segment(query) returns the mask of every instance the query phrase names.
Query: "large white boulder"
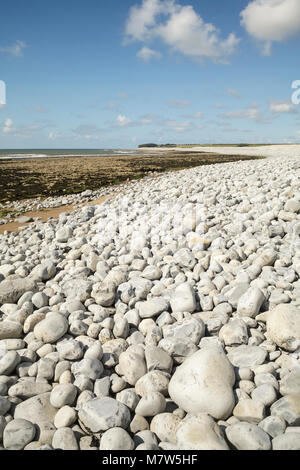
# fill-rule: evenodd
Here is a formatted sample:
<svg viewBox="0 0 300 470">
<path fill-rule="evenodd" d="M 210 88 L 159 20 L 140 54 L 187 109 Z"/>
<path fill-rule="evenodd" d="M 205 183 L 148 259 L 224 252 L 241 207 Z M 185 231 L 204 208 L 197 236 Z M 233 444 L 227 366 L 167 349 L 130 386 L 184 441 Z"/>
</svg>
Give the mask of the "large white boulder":
<svg viewBox="0 0 300 470">
<path fill-rule="evenodd" d="M 169 395 L 176 404 L 190 414 L 207 413 L 217 419 L 227 419 L 230 415 L 233 409 L 235 402 L 233 391 L 233 386 L 235 382 L 235 374 L 232 366 L 223 352 L 216 348 L 211 348 L 198 351 L 188 358 L 182 365 L 178 367 L 169 384 Z"/>
<path fill-rule="evenodd" d="M 294 305 L 290 304 L 280 304 L 267 314 L 267 332 L 270 339 L 280 347 L 290 352 L 296 351 L 300 346 L 300 309 Z"/>
</svg>

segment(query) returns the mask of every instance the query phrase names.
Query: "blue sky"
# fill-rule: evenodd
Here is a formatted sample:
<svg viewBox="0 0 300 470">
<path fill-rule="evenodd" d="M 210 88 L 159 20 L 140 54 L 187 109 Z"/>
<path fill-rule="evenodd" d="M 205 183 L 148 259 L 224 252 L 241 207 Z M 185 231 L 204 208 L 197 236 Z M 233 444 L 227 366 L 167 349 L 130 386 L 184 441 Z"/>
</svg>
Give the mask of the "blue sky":
<svg viewBox="0 0 300 470">
<path fill-rule="evenodd" d="M 131 148 L 145 142 L 168 143 L 226 143 L 253 142 L 278 143 L 283 142 L 300 143 L 300 104 L 292 103 L 292 82 L 300 79 L 300 0 L 109 0 L 64 1 L 16 0 L 1 4 L 0 59 L 0 79 L 6 83 L 6 105 L 0 105 L 0 148 Z"/>
</svg>

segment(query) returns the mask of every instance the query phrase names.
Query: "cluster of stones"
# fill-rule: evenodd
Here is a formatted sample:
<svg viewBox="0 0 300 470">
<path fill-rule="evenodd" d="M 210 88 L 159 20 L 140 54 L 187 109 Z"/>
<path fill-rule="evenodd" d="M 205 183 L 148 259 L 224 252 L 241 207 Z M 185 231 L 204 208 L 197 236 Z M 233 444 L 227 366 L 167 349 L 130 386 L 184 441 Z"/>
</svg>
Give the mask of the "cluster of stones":
<svg viewBox="0 0 300 470">
<path fill-rule="evenodd" d="M 112 186 L 104 187 L 94 191 L 92 190 L 86 190 L 80 193 L 61 196 L 50 197 L 43 199 L 40 197 L 23 201 L 8 201 L 5 203 L 0 203 L 0 210 L 9 210 L 13 212 L 8 214 L 4 217 L 0 218 L 0 225 L 16 220 L 21 223 L 26 223 L 34 221 L 31 217 L 23 216 L 19 217 L 15 216 L 14 212 L 19 213 L 19 214 L 28 212 L 54 208 L 71 205 L 75 207 L 88 203 L 107 195 L 113 195 L 118 192 L 121 192 L 136 184 L 136 181 L 128 181 L 128 182 Z M 150 173 L 143 178 L 146 180 L 156 175 L 156 172 L 148 172 Z"/>
<path fill-rule="evenodd" d="M 36 222 L 17 233 L 5 233 L 0 239 L 0 447 L 13 450 L 53 449 L 76 450 L 228 450 L 263 450 L 300 449 L 300 204 L 299 159 L 274 159 L 214 165 L 164 175 L 135 184 L 122 194 L 98 206 L 90 205 L 46 223 Z"/>
</svg>

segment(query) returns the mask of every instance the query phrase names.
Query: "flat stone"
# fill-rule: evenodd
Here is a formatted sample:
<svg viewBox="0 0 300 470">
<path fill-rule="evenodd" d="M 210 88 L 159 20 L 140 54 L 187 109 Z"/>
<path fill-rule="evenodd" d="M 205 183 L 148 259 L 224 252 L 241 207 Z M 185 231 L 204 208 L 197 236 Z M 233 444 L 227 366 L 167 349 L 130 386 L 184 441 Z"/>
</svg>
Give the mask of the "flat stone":
<svg viewBox="0 0 300 470">
<path fill-rule="evenodd" d="M 281 398 L 274 403 L 273 404 L 270 409 L 271 415 L 278 416 L 286 421 L 289 425 L 294 426 L 300 426 L 300 393 L 297 394 L 293 394 L 287 395 Z"/>
<path fill-rule="evenodd" d="M 246 421 L 249 423 L 257 424 L 264 419 L 265 415 L 265 407 L 263 403 L 254 399 L 243 399 L 238 402 L 233 411 L 233 415 L 241 421 Z"/>
<path fill-rule="evenodd" d="M 0 321 L 0 340 L 4 340 L 14 338 L 12 339 L 17 339 L 21 338 L 23 329 L 22 325 L 20 323 L 7 320 L 3 320 L 5 321 Z"/>
<path fill-rule="evenodd" d="M 144 319 L 147 318 L 151 318 L 156 317 L 162 313 L 163 312 L 168 310 L 169 308 L 169 302 L 165 299 L 162 297 L 156 297 L 143 302 L 137 302 L 135 306 L 135 307 L 138 311 L 140 318 Z"/>
<path fill-rule="evenodd" d="M 256 425 L 246 422 L 241 422 L 228 426 L 225 430 L 226 436 L 230 443 L 238 450 L 271 450 L 271 441 L 269 435 Z"/>
<path fill-rule="evenodd" d="M 232 348 L 228 353 L 228 358 L 231 363 L 236 367 L 244 368 L 253 367 L 264 363 L 267 356 L 267 351 L 266 351 L 258 346 L 241 345 L 237 347 Z"/>
<path fill-rule="evenodd" d="M 8 395 L 12 397 L 17 397 L 23 400 L 27 400 L 29 398 L 48 392 L 52 391 L 52 387 L 50 384 L 42 382 L 34 382 L 22 381 L 18 381 L 17 383 L 9 388 Z"/>
<path fill-rule="evenodd" d="M 34 329 L 34 334 L 37 339 L 46 343 L 54 343 L 62 337 L 68 330 L 69 325 L 67 319 L 62 315 L 58 313 L 51 312 L 50 314 L 47 314 L 46 318 L 37 324 Z"/>
<path fill-rule="evenodd" d="M 21 279 L 5 280 L 0 283 L 0 304 L 10 303 L 15 304 L 20 298 L 23 294 L 29 291 L 35 292 L 37 289 L 37 285 L 34 279 L 25 278 L 19 278 Z"/>
<path fill-rule="evenodd" d="M 178 449 L 183 450 L 230 450 L 221 431 L 221 429 L 209 415 L 201 413 L 196 416 L 190 415 L 187 416 L 178 427 L 176 433 L 176 444 Z"/>
<path fill-rule="evenodd" d="M 78 416 L 80 421 L 88 432 L 96 433 L 110 429 L 110 428 L 119 427 L 126 429 L 130 423 L 130 411 L 125 405 L 110 397 L 106 397 L 102 398 L 96 398 L 85 402 L 79 411 Z"/>
<path fill-rule="evenodd" d="M 272 444 L 272 449 L 275 450 L 285 450 L 283 451 L 292 450 L 300 450 L 300 433 L 298 432 L 290 432 L 283 434 L 279 435 L 273 439 Z"/>
</svg>

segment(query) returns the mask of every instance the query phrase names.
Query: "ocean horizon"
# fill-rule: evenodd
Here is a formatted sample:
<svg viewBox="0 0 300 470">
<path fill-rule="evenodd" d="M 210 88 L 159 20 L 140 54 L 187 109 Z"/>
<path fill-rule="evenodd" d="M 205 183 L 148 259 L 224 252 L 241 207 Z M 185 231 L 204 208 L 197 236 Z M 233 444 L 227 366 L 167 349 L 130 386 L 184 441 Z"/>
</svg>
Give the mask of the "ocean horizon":
<svg viewBox="0 0 300 470">
<path fill-rule="evenodd" d="M 139 149 L 84 149 L 80 148 L 74 149 L 67 149 L 62 149 L 0 149 L 0 159 L 28 159 L 33 158 L 62 157 L 91 156 L 89 157 L 109 156 L 127 154 L 140 154 L 143 152 Z"/>
</svg>

